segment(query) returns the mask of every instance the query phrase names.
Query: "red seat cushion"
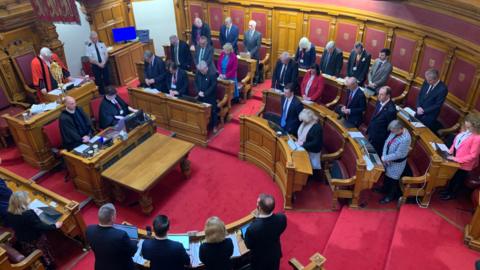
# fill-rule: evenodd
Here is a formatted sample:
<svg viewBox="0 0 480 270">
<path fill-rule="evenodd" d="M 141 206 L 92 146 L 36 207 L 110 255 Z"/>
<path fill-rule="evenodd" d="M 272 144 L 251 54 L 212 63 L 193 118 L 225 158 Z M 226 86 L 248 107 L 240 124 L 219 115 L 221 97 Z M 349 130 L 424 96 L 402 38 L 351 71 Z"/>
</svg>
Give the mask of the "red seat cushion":
<svg viewBox="0 0 480 270">
<path fill-rule="evenodd" d="M 222 47 L 219 39 L 214 37 L 212 37 L 212 40 L 211 38 L 213 45 L 214 49 L 222 49 Z"/>
<path fill-rule="evenodd" d="M 266 102 L 264 109 L 264 113 L 266 113 L 272 115 L 276 115 L 279 117 L 281 116 L 281 112 L 282 108 L 281 103 L 281 96 L 277 95 L 267 95 Z"/>
<path fill-rule="evenodd" d="M 60 149 L 62 144 L 61 134 L 60 131 L 59 124 L 59 120 L 57 119 L 52 122 L 46 125 L 42 128 L 45 135 L 46 135 L 52 149 L 53 148 Z"/>
<path fill-rule="evenodd" d="M 367 105 L 366 111 L 364 115 L 364 120 L 362 125 L 368 126 L 373 115 L 375 111 L 376 105 L 376 103 L 372 101 L 370 102 L 368 102 Z"/>
<path fill-rule="evenodd" d="M 20 70 L 21 74 L 20 74 L 23 78 L 26 84 L 30 86 L 34 85 L 33 84 L 31 65 L 32 60 L 36 57 L 35 53 L 32 51 L 25 54 L 15 57 L 14 61 L 15 61 Z"/>
<path fill-rule="evenodd" d="M 91 99 L 90 105 L 90 109 L 94 120 L 97 122 L 99 121 L 100 106 L 103 99 L 102 97 L 99 97 L 92 100 Z"/>
<path fill-rule="evenodd" d="M 327 119 L 324 124 L 323 127 L 323 148 L 322 152 L 328 153 L 327 154 L 336 152 L 342 147 L 344 140 L 344 138 L 341 132 Z"/>
<path fill-rule="evenodd" d="M 220 83 L 217 83 L 216 92 L 216 97 L 217 101 L 219 101 L 223 100 L 224 97 L 226 92 L 226 88 L 224 84 Z"/>
<path fill-rule="evenodd" d="M 324 86 L 324 89 L 321 96 L 320 103 L 325 105 L 331 102 L 336 98 L 338 91 L 337 87 L 336 87 L 332 85 L 327 82 Z"/>
<path fill-rule="evenodd" d="M 9 245 L 5 244 L 1 243 L 3 244 L 0 244 L 0 247 L 4 249 L 6 252 L 8 259 L 11 264 L 16 264 L 22 262 L 25 258 L 25 256 L 23 255 L 18 251 Z"/>
<path fill-rule="evenodd" d="M 420 87 L 418 86 L 412 86 L 409 91 L 406 98 L 405 105 L 406 106 L 412 108 L 416 108 L 416 100 L 420 92 Z"/>
<path fill-rule="evenodd" d="M 430 156 L 423 145 L 418 139 L 416 143 L 415 142 L 414 150 L 410 152 L 409 156 L 408 161 L 407 161 L 410 168 L 414 177 L 425 175 L 428 169 L 430 162 Z"/>
<path fill-rule="evenodd" d="M 239 60 L 238 62 L 237 71 L 237 79 L 239 82 L 245 78 L 248 74 L 249 70 L 249 66 L 250 64 L 246 61 Z"/>
<path fill-rule="evenodd" d="M 448 128 L 453 126 L 459 122 L 462 115 L 462 113 L 456 108 L 451 104 L 448 102 L 444 102 L 441 108 L 438 120 L 442 126 L 442 128 Z"/>
<path fill-rule="evenodd" d="M 406 82 L 400 78 L 396 77 L 391 75 L 388 80 L 387 83 L 387 85 L 391 87 L 392 91 L 392 98 L 398 97 L 399 96 L 403 93 L 407 86 L 407 82 Z"/>
</svg>

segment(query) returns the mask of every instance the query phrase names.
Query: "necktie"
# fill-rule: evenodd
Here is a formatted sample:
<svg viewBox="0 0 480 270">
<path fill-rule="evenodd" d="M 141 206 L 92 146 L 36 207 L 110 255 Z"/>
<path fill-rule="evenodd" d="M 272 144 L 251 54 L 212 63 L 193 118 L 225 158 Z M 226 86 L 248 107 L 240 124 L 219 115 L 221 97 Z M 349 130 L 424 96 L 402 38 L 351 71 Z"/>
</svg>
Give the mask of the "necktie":
<svg viewBox="0 0 480 270">
<path fill-rule="evenodd" d="M 180 64 L 178 56 L 179 50 L 179 45 L 177 45 L 174 47 L 175 53 L 174 51 L 175 55 L 176 63 L 178 65 Z"/>
<path fill-rule="evenodd" d="M 377 66 L 377 71 L 380 70 L 383 64 L 383 61 L 380 61 L 378 67 Z"/>
<path fill-rule="evenodd" d="M 204 48 L 201 48 L 199 56 L 199 58 L 198 62 L 201 62 L 199 61 L 203 60 Z"/>
<path fill-rule="evenodd" d="M 176 85 L 176 79 L 177 73 L 178 71 L 174 73 L 173 76 L 173 81 L 172 79 L 174 85 L 175 83 Z"/>
<path fill-rule="evenodd" d="M 391 144 L 393 144 L 393 142 L 401 135 L 396 135 L 387 143 L 387 147 L 386 151 L 387 150 L 386 152 L 388 155 L 389 151 Z"/>
<path fill-rule="evenodd" d="M 254 32 L 252 29 L 250 36 L 250 38 L 253 38 Z"/>
<path fill-rule="evenodd" d="M 326 53 L 326 59 L 324 63 L 323 71 L 324 71 L 326 70 L 329 63 L 330 58 L 331 54 L 327 52 Z"/>
<path fill-rule="evenodd" d="M 348 107 L 353 98 L 355 91 L 351 91 L 351 92 L 348 99 L 347 103 L 347 107 Z"/>
<path fill-rule="evenodd" d="M 281 84 L 284 84 L 284 78 L 285 74 L 286 66 L 287 65 L 283 64 L 280 75 Z"/>
<path fill-rule="evenodd" d="M 228 38 L 229 33 L 230 29 L 230 27 L 227 27 L 226 32 L 226 36 L 224 37 Z"/>
<path fill-rule="evenodd" d="M 382 107 L 380 102 L 377 102 L 376 108 L 372 118 L 376 116 L 380 111 L 381 107 Z"/>
<path fill-rule="evenodd" d="M 284 107 L 282 113 L 281 122 L 281 126 L 282 128 L 286 126 L 286 120 L 288 112 L 288 106 L 289 100 L 287 97 L 285 100 Z"/>
<path fill-rule="evenodd" d="M 99 50 L 97 46 L 97 43 L 94 43 L 95 48 L 97 56 L 97 59 L 100 64 L 102 62 L 102 58 L 101 58 Z"/>
<path fill-rule="evenodd" d="M 120 105 L 114 98 L 112 101 L 119 111 L 121 111 L 122 110 Z"/>
</svg>

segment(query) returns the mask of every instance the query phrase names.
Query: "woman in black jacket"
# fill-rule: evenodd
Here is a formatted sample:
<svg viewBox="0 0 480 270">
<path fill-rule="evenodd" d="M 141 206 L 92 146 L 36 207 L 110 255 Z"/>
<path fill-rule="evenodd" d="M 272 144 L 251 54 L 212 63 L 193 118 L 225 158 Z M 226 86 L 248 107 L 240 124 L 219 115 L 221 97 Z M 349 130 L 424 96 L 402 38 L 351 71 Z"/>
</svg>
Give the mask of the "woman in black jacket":
<svg viewBox="0 0 480 270">
<path fill-rule="evenodd" d="M 207 270 L 231 270 L 232 267 L 230 259 L 233 253 L 233 243 L 231 239 L 226 237 L 226 229 L 223 221 L 218 218 L 214 216 L 208 219 L 205 225 L 205 243 L 201 244 L 199 252 L 200 259 L 203 264 L 205 264 Z"/>
<path fill-rule="evenodd" d="M 28 206 L 29 202 L 28 193 L 24 191 L 17 191 L 12 194 L 9 201 L 8 211 L 6 217 L 6 224 L 14 230 L 17 243 L 22 254 L 27 256 L 37 249 L 41 250 L 43 254 L 42 261 L 46 267 L 46 270 L 55 269 L 53 258 L 44 232 L 58 229 L 62 226 L 62 222 L 58 222 L 54 224 L 49 225 L 41 221 L 40 219 L 34 211 L 29 209 Z"/>
<path fill-rule="evenodd" d="M 323 137 L 323 131 L 321 126 L 318 122 L 318 117 L 314 113 L 314 112 L 308 109 L 303 109 L 299 115 L 299 120 L 302 122 L 298 130 L 298 137 L 297 144 L 302 147 L 307 151 L 309 155 L 310 161 L 314 170 L 320 170 L 321 168 L 320 156 L 322 147 Z"/>
</svg>

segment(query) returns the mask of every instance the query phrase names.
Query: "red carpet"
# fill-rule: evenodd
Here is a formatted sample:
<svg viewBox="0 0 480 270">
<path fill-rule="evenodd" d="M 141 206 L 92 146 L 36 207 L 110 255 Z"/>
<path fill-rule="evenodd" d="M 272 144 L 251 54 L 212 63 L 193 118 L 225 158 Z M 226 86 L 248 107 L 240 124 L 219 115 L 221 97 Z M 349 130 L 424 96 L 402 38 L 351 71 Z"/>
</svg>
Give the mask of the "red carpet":
<svg viewBox="0 0 480 270">
<path fill-rule="evenodd" d="M 463 244 L 463 236 L 462 232 L 434 213 L 429 209 L 421 209 L 414 205 L 404 205 L 400 210 L 395 232 L 386 265 L 384 269 L 388 270 L 421 269 L 425 270 L 468 269 L 474 269 L 474 262 L 479 259 L 479 253 L 468 249 Z M 368 257 L 368 252 L 364 254 Z"/>
<path fill-rule="evenodd" d="M 65 174 L 65 171 L 59 171 L 61 172 L 49 173 L 43 176 L 39 179 L 37 181 L 38 184 L 50 190 L 54 191 L 67 199 L 74 200 L 80 203 L 81 202 L 88 198 L 88 196 L 75 190 L 75 188 L 72 180 L 65 182 L 64 178 Z"/>
<path fill-rule="evenodd" d="M 327 260 L 325 268 L 331 270 L 340 269 L 366 269 L 370 270 L 383 269 L 386 257 L 395 226 L 397 215 L 397 211 L 384 211 L 354 210 L 347 207 L 343 207 L 337 222 L 323 253 Z"/>
<path fill-rule="evenodd" d="M 227 123 L 217 136 L 215 137 L 209 142 L 208 147 L 217 151 L 237 157 L 240 150 L 240 125 L 237 123 L 232 121 L 231 123 Z"/>
</svg>

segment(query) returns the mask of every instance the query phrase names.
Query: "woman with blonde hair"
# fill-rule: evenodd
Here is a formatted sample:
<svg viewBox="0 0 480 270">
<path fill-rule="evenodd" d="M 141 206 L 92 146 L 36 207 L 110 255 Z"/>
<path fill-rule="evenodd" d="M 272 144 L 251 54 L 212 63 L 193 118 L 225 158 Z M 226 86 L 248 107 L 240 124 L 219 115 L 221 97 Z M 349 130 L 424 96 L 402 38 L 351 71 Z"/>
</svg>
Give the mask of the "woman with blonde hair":
<svg viewBox="0 0 480 270">
<path fill-rule="evenodd" d="M 470 171 L 474 170 L 479 165 L 480 151 L 480 113 L 470 113 L 465 117 L 462 130 L 459 134 L 457 134 L 450 149 L 450 155 L 448 159 L 459 163 L 460 167 L 448 184 L 447 188 L 442 192 L 440 199 L 445 200 L 449 200 L 454 199 L 457 193 Z"/>
<path fill-rule="evenodd" d="M 215 216 L 209 218 L 206 222 L 205 227 L 205 242 L 201 244 L 199 252 L 200 259 L 203 264 L 205 264 L 207 270 L 231 270 L 232 266 L 230 260 L 233 253 L 233 243 L 231 239 L 226 237 L 227 234 L 225 225 L 221 219 Z"/>
<path fill-rule="evenodd" d="M 302 68 L 306 69 L 311 67 L 312 65 L 316 63 L 316 50 L 314 44 L 310 42 L 308 38 L 306 37 L 302 37 L 299 42 L 299 45 L 296 52 L 295 56 L 295 60 L 298 64 L 300 69 L 301 68 Z"/>
<path fill-rule="evenodd" d="M 323 142 L 323 132 L 322 128 L 318 122 L 318 118 L 312 110 L 308 109 L 303 109 L 299 115 L 299 120 L 302 122 L 298 130 L 298 139 L 296 143 L 303 148 L 308 152 L 311 164 L 313 169 L 319 170 L 321 169 L 320 158 L 321 150 Z"/>
<path fill-rule="evenodd" d="M 62 222 L 58 222 L 54 224 L 49 225 L 40 220 L 36 213 L 28 207 L 29 203 L 28 193 L 24 191 L 17 191 L 12 194 L 9 201 L 8 212 L 6 218 L 6 224 L 14 230 L 17 243 L 22 254 L 27 256 L 37 249 L 41 250 L 43 254 L 42 261 L 46 267 L 47 270 L 51 269 L 55 269 L 53 258 L 44 232 L 56 230 L 62 226 Z"/>
<path fill-rule="evenodd" d="M 234 81 L 234 94 L 233 98 L 234 102 L 238 102 L 239 95 L 238 86 L 237 74 L 238 64 L 238 60 L 231 43 L 227 43 L 223 45 L 223 51 L 221 52 L 217 62 L 217 69 L 219 73 L 219 78 L 225 80 L 230 80 Z"/>
</svg>

